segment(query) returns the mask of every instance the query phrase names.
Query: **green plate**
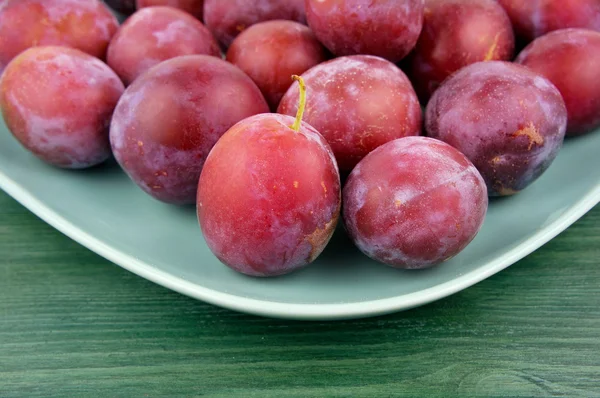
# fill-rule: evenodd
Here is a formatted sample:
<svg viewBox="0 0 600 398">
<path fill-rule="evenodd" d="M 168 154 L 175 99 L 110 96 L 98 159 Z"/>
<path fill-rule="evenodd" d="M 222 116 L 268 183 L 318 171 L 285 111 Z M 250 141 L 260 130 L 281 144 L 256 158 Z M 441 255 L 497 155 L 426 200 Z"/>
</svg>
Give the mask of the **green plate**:
<svg viewBox="0 0 600 398">
<path fill-rule="evenodd" d="M 120 266 L 154 282 L 189 296 L 217 305 L 240 311 L 267 316 L 300 319 L 345 319 L 378 315 L 415 307 L 444 297 L 466 288 L 500 271 L 541 246 L 569 226 L 600 200 L 600 131 L 566 142 L 558 157 L 545 174 L 527 189 L 514 197 L 492 200 L 485 223 L 475 240 L 458 256 L 436 268 L 420 271 L 396 270 L 370 260 L 359 252 L 340 228 L 321 257 L 308 268 L 284 277 L 269 279 L 256 279 L 236 273 L 219 262 L 207 248 L 198 225 L 194 207 L 179 207 L 163 204 L 149 197 L 128 179 L 114 161 L 86 171 L 67 171 L 48 166 L 23 149 L 12 136 L 0 119 L 0 187 L 38 216 L 68 236 Z"/>
</svg>

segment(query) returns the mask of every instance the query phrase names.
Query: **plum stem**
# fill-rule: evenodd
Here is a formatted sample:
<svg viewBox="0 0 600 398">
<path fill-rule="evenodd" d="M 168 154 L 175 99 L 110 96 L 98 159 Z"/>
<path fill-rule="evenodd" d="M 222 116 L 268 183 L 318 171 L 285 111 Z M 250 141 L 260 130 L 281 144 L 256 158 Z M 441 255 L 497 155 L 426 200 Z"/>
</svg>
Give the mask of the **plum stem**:
<svg viewBox="0 0 600 398">
<path fill-rule="evenodd" d="M 306 87 L 303 78 L 297 75 L 292 75 L 292 80 L 299 82 L 300 101 L 295 121 L 291 128 L 295 131 L 299 132 L 301 123 L 305 109 L 306 101 Z"/>
</svg>

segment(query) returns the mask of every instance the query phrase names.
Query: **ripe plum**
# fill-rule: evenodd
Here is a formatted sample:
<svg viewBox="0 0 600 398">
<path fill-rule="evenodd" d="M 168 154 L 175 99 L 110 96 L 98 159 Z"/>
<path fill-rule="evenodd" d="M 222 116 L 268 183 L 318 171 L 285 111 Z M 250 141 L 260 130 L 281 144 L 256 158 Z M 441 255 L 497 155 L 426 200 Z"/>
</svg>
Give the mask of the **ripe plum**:
<svg viewBox="0 0 600 398">
<path fill-rule="evenodd" d="M 308 87 L 308 103 L 304 118 L 306 122 L 316 128 L 326 139 L 332 148 L 341 172 L 349 172 L 369 152 L 386 142 L 409 135 L 419 135 L 421 131 L 422 113 L 416 94 L 408 78 L 397 66 L 382 58 L 368 55 L 356 55 L 337 58 L 320 64 L 310 69 L 302 75 Z M 298 84 L 294 83 L 283 97 L 278 108 L 279 113 L 293 115 L 298 111 Z"/>
<path fill-rule="evenodd" d="M 543 75 L 551 81 L 560 91 L 566 104 L 568 114 L 567 135 L 572 136 L 586 133 L 600 126 L 600 32 L 584 29 L 577 29 L 573 28 L 554 31 L 536 39 L 520 53 L 516 61 L 534 71 Z"/>
<path fill-rule="evenodd" d="M 205 0 L 204 11 L 204 20 L 206 25 L 222 45 L 227 48 L 231 43 L 240 33 L 253 24 L 270 20 L 292 20 L 302 23 L 306 23 L 304 0 Z"/>
<path fill-rule="evenodd" d="M 347 231 L 360 250 L 373 259 L 395 267 L 413 269 L 430 267 L 439 264 L 462 251 L 472 240 L 481 228 L 487 210 L 488 200 L 486 186 L 480 174 L 473 165 L 461 152 L 439 140 L 425 137 L 405 137 L 384 144 L 366 156 L 350 174 L 343 191 L 343 215 Z"/>
<path fill-rule="evenodd" d="M 424 8 L 423 0 L 306 0 L 306 15 L 308 24 L 315 33 L 317 37 L 331 52 L 338 56 L 361 54 L 366 54 L 379 56 L 394 62 L 398 62 L 408 54 L 415 45 L 422 29 Z"/>
<path fill-rule="evenodd" d="M 326 60 L 325 50 L 308 27 L 293 21 L 277 20 L 258 23 L 248 28 L 235 39 L 229 48 L 227 54 L 227 60 L 240 68 L 250 76 L 262 91 L 272 110 L 276 110 L 280 100 L 292 83 L 291 75 L 300 75 L 310 68 Z"/>
<path fill-rule="evenodd" d="M 0 73 L 10 60 L 23 51 L 33 46 L 54 45 L 73 47 L 104 60 L 107 47 L 112 37 L 118 28 L 118 21 L 105 4 L 97 0 L 1 0 L 0 5 Z"/>
<path fill-rule="evenodd" d="M 268 107 L 260 91 L 248 76 L 236 67 L 216 57 L 204 55 L 187 55 L 164 61 L 149 70 L 133 82 L 126 90 L 116 108 L 110 130 L 111 145 L 116 159 L 127 174 L 141 189 L 156 199 L 172 204 L 190 204 L 195 202 L 199 176 L 207 155 L 220 136 L 238 121 L 255 114 L 268 112 Z"/>
<path fill-rule="evenodd" d="M 302 110 L 295 119 L 287 115 L 269 114 L 257 115 L 241 121 L 225 133 L 210 152 L 200 177 L 197 200 L 198 219 L 205 239 L 209 247 L 222 262 L 236 271 L 253 276 L 272 276 L 286 274 L 313 262 L 329 242 L 339 218 L 341 194 L 340 189 L 340 178 L 333 154 L 325 140 L 314 128 L 305 123 L 300 123 Z"/>
<path fill-rule="evenodd" d="M 444 82 L 433 95 L 426 109 L 426 128 L 428 135 L 446 142 L 463 152 L 475 165 L 485 180 L 491 196 L 510 195 L 522 190 L 538 178 L 551 164 L 562 146 L 567 122 L 567 110 L 559 91 L 548 79 L 520 65 L 502 61 L 491 61 L 472 64 L 460 70 Z"/>
<path fill-rule="evenodd" d="M 89 167 L 101 163 L 111 156 L 108 129 L 113 111 L 124 89 L 123 84 L 115 73 L 105 64 L 97 58 L 76 49 L 57 46 L 41 46 L 27 49 L 12 60 L 5 70 L 0 81 L 0 106 L 5 121 L 10 131 L 23 146 L 45 162 L 59 167 L 76 169 Z"/>
<path fill-rule="evenodd" d="M 165 60 L 184 55 L 200 54 L 220 56 L 219 46 L 209 30 L 199 21 L 186 12 L 170 7 L 150 7 L 139 10 L 127 19 L 114 36 L 109 46 L 107 54 L 107 62 L 123 80 L 127 86 L 149 68 Z"/>
</svg>

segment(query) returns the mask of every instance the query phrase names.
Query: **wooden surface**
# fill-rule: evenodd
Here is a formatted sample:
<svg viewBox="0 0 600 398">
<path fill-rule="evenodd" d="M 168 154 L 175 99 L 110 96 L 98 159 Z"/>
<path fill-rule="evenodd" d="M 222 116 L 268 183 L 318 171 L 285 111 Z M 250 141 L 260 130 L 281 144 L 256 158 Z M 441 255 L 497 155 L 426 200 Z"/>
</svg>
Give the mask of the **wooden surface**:
<svg viewBox="0 0 600 398">
<path fill-rule="evenodd" d="M 527 258 L 495 276 L 449 298 L 418 309 L 379 318 L 345 322 L 306 323 L 268 319 L 240 314 L 195 301 L 149 282 L 110 263 L 52 229 L 0 191 L 0 397 L 191 397 L 195 396 L 216 397 L 448 397 L 457 396 L 530 397 L 535 396 L 600 397 L 600 205 L 571 228 Z"/>
</svg>

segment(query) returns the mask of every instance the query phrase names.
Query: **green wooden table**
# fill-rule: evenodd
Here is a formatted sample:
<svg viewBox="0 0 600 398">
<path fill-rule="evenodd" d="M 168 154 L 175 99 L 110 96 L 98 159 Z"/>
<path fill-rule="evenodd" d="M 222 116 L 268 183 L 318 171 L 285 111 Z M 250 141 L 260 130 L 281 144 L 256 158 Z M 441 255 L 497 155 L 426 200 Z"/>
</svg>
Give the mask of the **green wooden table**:
<svg viewBox="0 0 600 398">
<path fill-rule="evenodd" d="M 508 269 L 460 293 L 424 307 L 384 317 L 354 321 L 309 323 L 268 319 L 241 314 L 199 302 L 157 286 L 106 261 L 52 229 L 0 191 L 0 397 L 194 397 L 382 397 L 403 396 L 446 397 L 457 396 L 530 397 L 535 396 L 600 397 L 600 205 L 546 246 Z"/>
</svg>

